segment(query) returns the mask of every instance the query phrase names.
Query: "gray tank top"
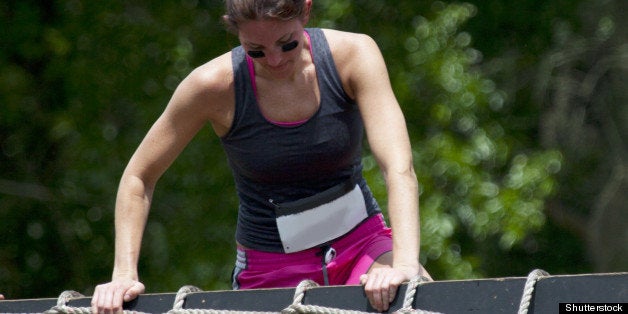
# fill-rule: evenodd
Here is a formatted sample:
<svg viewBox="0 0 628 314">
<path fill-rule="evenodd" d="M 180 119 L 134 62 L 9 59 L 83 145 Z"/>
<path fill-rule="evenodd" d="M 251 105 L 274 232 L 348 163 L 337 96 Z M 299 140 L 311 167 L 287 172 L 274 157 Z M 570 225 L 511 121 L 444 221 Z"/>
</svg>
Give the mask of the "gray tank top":
<svg viewBox="0 0 628 314">
<path fill-rule="evenodd" d="M 269 200 L 278 203 L 284 203 L 314 195 L 355 176 L 364 196 L 369 216 L 381 211 L 362 175 L 361 155 L 364 130 L 357 104 L 347 96 L 343 89 L 324 33 L 319 29 L 306 29 L 311 39 L 312 51 L 321 97 L 319 110 L 309 120 L 295 126 L 281 126 L 268 121 L 259 110 L 244 50 L 240 45 L 232 50 L 235 91 L 235 115 L 229 132 L 221 140 L 234 177 L 239 203 L 236 240 L 244 246 L 258 250 L 274 252 L 283 252 L 275 218 L 274 205 Z"/>
</svg>

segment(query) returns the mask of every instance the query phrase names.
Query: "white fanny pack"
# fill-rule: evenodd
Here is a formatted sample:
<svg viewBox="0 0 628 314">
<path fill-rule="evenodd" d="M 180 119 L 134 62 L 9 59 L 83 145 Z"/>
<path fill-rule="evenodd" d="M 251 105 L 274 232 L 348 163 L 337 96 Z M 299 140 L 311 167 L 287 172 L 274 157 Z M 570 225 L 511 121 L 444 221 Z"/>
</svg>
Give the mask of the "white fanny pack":
<svg viewBox="0 0 628 314">
<path fill-rule="evenodd" d="M 316 195 L 292 202 L 280 204 L 275 204 L 276 219 L 277 225 L 284 250 L 287 253 L 297 252 L 324 244 L 347 233 L 368 217 L 365 201 L 359 185 L 353 179 L 333 187 Z"/>
</svg>

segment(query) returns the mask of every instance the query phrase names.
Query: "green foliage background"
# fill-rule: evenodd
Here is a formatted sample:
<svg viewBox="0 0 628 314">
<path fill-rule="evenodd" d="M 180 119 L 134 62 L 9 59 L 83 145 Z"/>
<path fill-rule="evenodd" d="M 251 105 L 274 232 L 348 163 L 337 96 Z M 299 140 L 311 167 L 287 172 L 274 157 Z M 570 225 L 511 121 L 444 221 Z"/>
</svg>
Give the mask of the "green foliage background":
<svg viewBox="0 0 628 314">
<path fill-rule="evenodd" d="M 367 33 L 378 42 L 387 62 L 394 89 L 408 121 L 421 189 L 422 248 L 421 260 L 437 280 L 526 275 L 532 268 L 542 268 L 554 274 L 628 270 L 627 197 L 628 188 L 626 82 L 626 3 L 619 0 L 502 1 L 498 0 L 469 1 L 465 3 L 433 1 L 315 0 L 311 25 Z M 11 1 L 0 3 L 0 292 L 11 298 L 54 297 L 67 288 L 89 295 L 96 284 L 109 280 L 113 259 L 113 208 L 118 180 L 135 147 L 163 109 L 178 82 L 195 67 L 239 44 L 236 37 L 226 32 L 219 21 L 224 9 L 221 1 L 201 0 L 163 1 Z M 210 127 L 201 132 L 159 182 L 145 235 L 139 272 L 150 293 L 176 290 L 184 284 L 193 284 L 206 290 L 229 289 L 229 278 L 235 255 L 233 238 L 237 201 L 223 152 Z M 365 151 L 366 176 L 381 204 L 386 204 L 385 188 L 374 161 Z"/>
</svg>

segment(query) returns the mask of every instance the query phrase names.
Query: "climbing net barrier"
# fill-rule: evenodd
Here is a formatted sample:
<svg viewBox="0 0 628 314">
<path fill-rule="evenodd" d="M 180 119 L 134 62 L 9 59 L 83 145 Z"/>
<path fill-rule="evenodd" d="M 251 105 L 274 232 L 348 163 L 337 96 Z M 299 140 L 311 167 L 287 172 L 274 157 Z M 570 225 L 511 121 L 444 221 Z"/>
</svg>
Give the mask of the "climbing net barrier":
<svg viewBox="0 0 628 314">
<path fill-rule="evenodd" d="M 368 314 L 366 312 L 303 304 L 303 300 L 308 289 L 320 286 L 312 280 L 304 280 L 296 287 L 292 304 L 291 304 L 279 312 L 245 311 L 229 310 L 201 309 L 184 309 L 186 298 L 190 293 L 202 292 L 202 290 L 194 286 L 188 285 L 184 286 L 178 290 L 172 309 L 165 314 L 297 314 L 301 313 L 318 314 Z M 68 290 L 60 294 L 57 300 L 57 304 L 45 312 L 45 314 L 90 314 L 92 309 L 89 307 L 73 307 L 67 305 L 69 301 L 75 298 L 80 298 L 85 296 L 77 292 Z M 418 286 L 428 281 L 423 277 L 417 276 L 408 282 L 402 308 L 396 311 L 397 314 L 430 314 L 440 313 L 418 309 L 414 309 L 412 306 Z M 536 284 L 542 277 L 549 276 L 547 272 L 539 269 L 535 269 L 528 275 L 525 283 L 520 305 L 518 311 L 519 314 L 527 314 L 534 292 Z M 124 310 L 123 314 L 145 314 L 141 312 L 129 310 Z"/>
</svg>

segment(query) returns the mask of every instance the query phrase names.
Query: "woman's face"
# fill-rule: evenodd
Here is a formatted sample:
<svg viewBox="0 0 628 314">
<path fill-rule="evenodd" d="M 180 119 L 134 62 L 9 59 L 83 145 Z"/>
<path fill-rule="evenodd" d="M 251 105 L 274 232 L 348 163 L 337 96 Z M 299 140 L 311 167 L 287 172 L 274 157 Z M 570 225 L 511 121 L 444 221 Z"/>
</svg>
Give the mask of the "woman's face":
<svg viewBox="0 0 628 314">
<path fill-rule="evenodd" d="M 284 78 L 293 74 L 296 69 L 295 65 L 303 50 L 304 34 L 303 36 L 304 26 L 302 19 L 295 18 L 289 21 L 271 20 L 256 20 L 248 21 L 239 25 L 238 34 L 241 43 L 246 53 L 270 75 L 276 78 Z"/>
</svg>

